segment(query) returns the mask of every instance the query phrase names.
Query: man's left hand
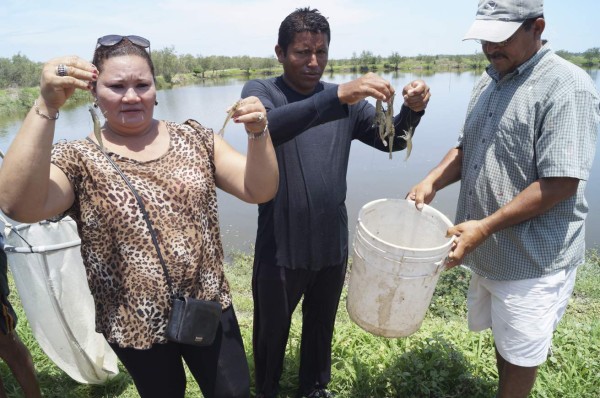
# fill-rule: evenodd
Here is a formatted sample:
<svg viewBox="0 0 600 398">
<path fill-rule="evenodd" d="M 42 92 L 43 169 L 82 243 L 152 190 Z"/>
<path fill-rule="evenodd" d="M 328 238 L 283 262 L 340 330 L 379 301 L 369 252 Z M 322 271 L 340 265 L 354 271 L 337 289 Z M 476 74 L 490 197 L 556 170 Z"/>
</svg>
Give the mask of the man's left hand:
<svg viewBox="0 0 600 398">
<path fill-rule="evenodd" d="M 429 87 L 427 85 L 423 80 L 415 80 L 404 87 L 402 92 L 404 100 L 404 104 L 408 107 L 415 112 L 419 112 L 424 110 L 427 106 L 429 100 L 431 96 Z"/>
<path fill-rule="evenodd" d="M 446 265 L 447 268 L 451 268 L 462 263 L 462 261 L 466 255 L 474 250 L 480 245 L 489 237 L 490 233 L 484 220 L 470 220 L 457 225 L 448 229 L 447 236 L 455 235 L 455 239 L 448 258 Z"/>
</svg>

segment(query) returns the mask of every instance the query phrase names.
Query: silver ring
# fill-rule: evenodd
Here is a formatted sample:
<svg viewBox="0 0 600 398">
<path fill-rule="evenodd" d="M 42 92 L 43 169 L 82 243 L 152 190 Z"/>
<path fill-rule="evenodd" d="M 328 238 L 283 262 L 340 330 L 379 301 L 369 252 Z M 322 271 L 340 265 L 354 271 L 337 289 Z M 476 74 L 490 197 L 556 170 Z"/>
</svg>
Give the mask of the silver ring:
<svg viewBox="0 0 600 398">
<path fill-rule="evenodd" d="M 263 113 L 259 113 L 257 122 L 261 122 L 264 118 L 264 117 Z"/>
<path fill-rule="evenodd" d="M 63 77 L 68 75 L 68 70 L 66 65 L 64 64 L 59 64 L 56 69 L 56 74 L 59 76 Z"/>
</svg>

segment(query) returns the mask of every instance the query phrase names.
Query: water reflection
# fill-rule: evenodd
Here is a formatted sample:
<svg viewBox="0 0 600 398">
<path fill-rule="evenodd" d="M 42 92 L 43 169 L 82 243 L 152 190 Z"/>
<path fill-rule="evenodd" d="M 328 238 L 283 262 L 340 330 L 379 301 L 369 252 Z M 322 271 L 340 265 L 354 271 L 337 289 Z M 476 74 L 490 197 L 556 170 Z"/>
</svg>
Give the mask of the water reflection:
<svg viewBox="0 0 600 398">
<path fill-rule="evenodd" d="M 397 72 L 382 74 L 398 90 L 413 79 L 422 78 L 431 86 L 432 99 L 413 140 L 413 149 L 410 159 L 405 163 L 403 153 L 395 154 L 390 161 L 388 155 L 356 142 L 352 147 L 348 171 L 348 191 L 347 200 L 350 229 L 352 234 L 359 210 L 367 202 L 382 198 L 403 198 L 408 190 L 432 169 L 456 141 L 457 135 L 464 118 L 472 87 L 479 76 L 478 72 L 452 72 L 439 73 L 411 73 Z M 182 122 L 189 118 L 194 118 L 204 125 L 218 130 L 223 122 L 226 109 L 239 98 L 244 81 L 233 79 L 223 79 L 218 81 L 206 80 L 196 85 L 158 91 L 158 104 L 155 110 L 155 118 Z M 243 202 L 219 191 L 220 218 L 224 244 L 227 250 L 240 250 L 250 252 L 256 233 L 257 207 Z M 79 139 L 91 132 L 92 126 L 87 104 L 76 108 L 62 111 L 58 121 L 55 139 Z M 600 246 L 600 213 L 596 207 L 600 202 L 600 162 L 596 158 L 587 187 L 586 197 L 591 208 L 588 218 L 586 240 L 589 247 Z M 455 184 L 438 193 L 432 205 L 450 218 L 454 218 L 459 185 Z M 225 135 L 226 140 L 239 151 L 245 152 L 247 141 L 243 127 L 234 123 L 228 123 Z M 0 149 L 5 152 L 22 122 L 0 120 Z M 326 81 L 341 83 L 359 77 L 361 74 L 326 74 Z M 588 71 L 600 88 L 600 75 L 597 70 Z"/>
</svg>

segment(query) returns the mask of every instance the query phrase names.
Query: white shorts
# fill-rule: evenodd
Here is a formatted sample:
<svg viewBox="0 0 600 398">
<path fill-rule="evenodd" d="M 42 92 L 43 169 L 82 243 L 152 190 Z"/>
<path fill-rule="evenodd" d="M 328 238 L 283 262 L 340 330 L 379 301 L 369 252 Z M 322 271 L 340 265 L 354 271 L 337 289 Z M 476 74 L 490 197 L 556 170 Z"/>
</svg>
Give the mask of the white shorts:
<svg viewBox="0 0 600 398">
<path fill-rule="evenodd" d="M 497 281 L 484 278 L 473 273 L 471 279 L 467 296 L 468 318 L 469 330 L 480 331 L 491 328 L 497 350 L 506 361 L 517 366 L 528 367 L 538 366 L 546 360 L 551 344 L 553 333 L 564 313 L 573 290 L 576 277 L 576 266 L 574 268 L 541 278 L 510 281 Z"/>
</svg>

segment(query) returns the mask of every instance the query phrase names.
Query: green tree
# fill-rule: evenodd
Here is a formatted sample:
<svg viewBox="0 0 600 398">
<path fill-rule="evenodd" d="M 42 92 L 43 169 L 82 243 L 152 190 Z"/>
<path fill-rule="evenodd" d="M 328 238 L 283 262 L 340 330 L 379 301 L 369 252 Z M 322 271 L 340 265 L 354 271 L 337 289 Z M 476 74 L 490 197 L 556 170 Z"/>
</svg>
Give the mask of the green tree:
<svg viewBox="0 0 600 398">
<path fill-rule="evenodd" d="M 0 88 L 17 87 L 36 87 L 39 85 L 39 81 L 43 64 L 34 62 L 30 60 L 25 56 L 20 54 L 13 55 L 11 59 L 4 58 L 0 58 Z"/>
<path fill-rule="evenodd" d="M 259 59 L 259 68 L 268 70 L 268 72 L 272 72 L 270 71 L 278 66 L 278 62 L 276 58 L 272 55 L 271 57 Z"/>
<path fill-rule="evenodd" d="M 200 66 L 196 66 L 198 67 L 193 68 L 192 72 L 195 77 L 197 77 L 204 78 L 205 72 L 205 70 Z"/>
<path fill-rule="evenodd" d="M 214 56 L 212 60 L 212 63 L 213 71 L 218 70 L 222 70 L 222 71 L 233 68 L 232 62 L 232 58 L 231 57 L 223 56 Z"/>
<path fill-rule="evenodd" d="M 359 65 L 361 72 L 365 72 L 372 68 L 376 65 L 377 61 L 377 57 L 370 51 L 363 50 L 358 59 Z"/>
<path fill-rule="evenodd" d="M 9 72 L 12 66 L 10 59 L 6 58 L 0 58 L 0 88 L 4 89 L 9 87 L 10 83 Z"/>
<path fill-rule="evenodd" d="M 454 64 L 455 68 L 460 69 L 462 64 L 463 64 L 463 57 L 460 55 L 455 55 L 451 57 L 452 61 L 454 61 Z"/>
<path fill-rule="evenodd" d="M 405 60 L 405 57 L 401 56 L 398 52 L 392 52 L 392 53 L 388 58 L 388 60 L 389 64 L 394 65 L 394 70 L 397 71 L 399 70 L 399 64 Z"/>
<path fill-rule="evenodd" d="M 565 50 L 559 50 L 555 52 L 557 55 L 565 59 L 569 59 L 573 57 L 575 55 Z"/>
<path fill-rule="evenodd" d="M 436 57 L 431 55 L 418 55 L 416 58 L 422 65 L 424 69 L 429 70 L 436 64 Z"/>
<path fill-rule="evenodd" d="M 152 52 L 152 56 L 156 74 L 158 76 L 162 75 L 166 83 L 171 83 L 174 75 L 178 72 L 177 68 L 179 63 L 178 58 L 175 52 L 174 46 L 166 47 L 161 50 L 156 50 Z"/>
<path fill-rule="evenodd" d="M 198 58 L 193 56 L 190 54 L 186 54 L 182 56 L 179 56 L 179 66 L 178 71 L 181 73 L 189 73 L 189 72 L 194 70 L 199 65 Z"/>
<path fill-rule="evenodd" d="M 205 72 L 210 70 L 213 66 L 213 61 L 211 57 L 201 57 L 199 60 L 199 64 L 202 71 L 202 76 L 200 77 L 205 78 Z"/>
<path fill-rule="evenodd" d="M 598 61 L 600 58 L 600 48 L 596 47 L 595 48 L 591 48 L 587 50 L 583 53 L 583 55 L 586 61 L 584 66 L 593 66 L 598 63 Z"/>
<path fill-rule="evenodd" d="M 248 56 L 241 56 L 239 62 L 239 68 L 244 71 L 248 77 L 250 75 L 250 71 L 252 67 L 252 59 Z"/>
<path fill-rule="evenodd" d="M 480 69 L 484 67 L 486 63 L 486 58 L 484 54 L 482 52 L 476 51 L 474 55 L 471 58 L 472 61 L 471 66 L 472 69 Z"/>
<path fill-rule="evenodd" d="M 332 60 L 328 60 L 328 64 L 327 64 L 329 68 L 331 74 L 335 73 L 334 72 L 334 66 L 338 63 L 335 60 L 331 59 Z"/>
</svg>

